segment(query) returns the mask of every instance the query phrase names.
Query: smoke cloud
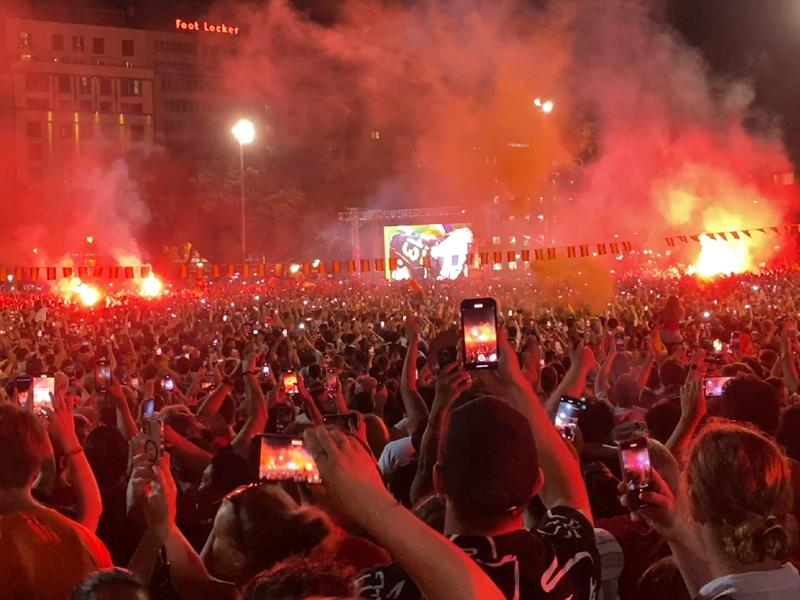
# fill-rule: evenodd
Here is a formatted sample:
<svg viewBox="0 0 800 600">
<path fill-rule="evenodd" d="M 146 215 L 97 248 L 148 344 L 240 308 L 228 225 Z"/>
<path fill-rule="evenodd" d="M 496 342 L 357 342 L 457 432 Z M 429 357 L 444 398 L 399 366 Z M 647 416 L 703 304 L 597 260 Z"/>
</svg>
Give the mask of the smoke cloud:
<svg viewBox="0 0 800 600">
<path fill-rule="evenodd" d="M 612 236 L 655 244 L 664 235 L 771 225 L 781 221 L 787 206 L 771 188 L 771 174 L 791 169 L 774 127 L 754 133 L 745 128 L 754 95 L 745 83 L 714 78 L 700 56 L 667 27 L 657 3 L 640 0 L 570 0 L 533 4 L 513 1 L 382 3 L 365 0 L 345 2 L 334 25 L 315 23 L 280 0 L 239 16 L 251 28 L 225 66 L 226 82 L 234 95 L 265 107 L 275 153 L 303 155 L 303 169 L 320 183 L 318 200 L 341 201 L 341 188 L 351 191 L 350 204 L 374 207 L 462 205 L 472 210 L 484 235 L 497 225 L 480 217 L 493 196 L 511 200 L 512 211 L 528 207 L 550 192 L 549 177 L 554 170 L 577 174 L 574 188 L 560 194 L 552 236 L 558 244 L 613 240 Z M 553 99 L 556 108 L 547 116 L 532 103 L 535 97 Z M 598 147 L 593 157 L 576 170 L 574 160 L 589 146 Z"/>
</svg>

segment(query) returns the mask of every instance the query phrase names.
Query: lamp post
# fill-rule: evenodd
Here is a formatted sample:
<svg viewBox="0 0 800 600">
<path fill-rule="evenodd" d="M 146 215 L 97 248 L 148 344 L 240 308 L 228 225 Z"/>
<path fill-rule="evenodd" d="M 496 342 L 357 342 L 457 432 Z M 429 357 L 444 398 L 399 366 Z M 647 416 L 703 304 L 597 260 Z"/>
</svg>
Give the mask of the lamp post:
<svg viewBox="0 0 800 600">
<path fill-rule="evenodd" d="M 247 255 L 246 242 L 246 212 L 245 197 L 244 174 L 244 146 L 253 142 L 255 135 L 255 128 L 253 123 L 246 119 L 239 119 L 232 128 L 231 132 L 238 142 L 240 147 L 240 182 L 241 204 L 241 243 L 242 261 L 246 260 Z"/>
</svg>

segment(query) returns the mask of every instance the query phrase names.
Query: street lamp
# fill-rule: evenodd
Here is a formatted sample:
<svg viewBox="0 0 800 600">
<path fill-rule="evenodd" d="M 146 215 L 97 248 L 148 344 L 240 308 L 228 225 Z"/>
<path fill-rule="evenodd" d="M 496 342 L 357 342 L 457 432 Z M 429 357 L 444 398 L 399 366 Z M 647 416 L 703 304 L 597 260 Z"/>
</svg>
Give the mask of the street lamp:
<svg viewBox="0 0 800 600">
<path fill-rule="evenodd" d="M 245 198 L 244 175 L 244 157 L 243 152 L 244 146 L 253 142 L 255 137 L 255 125 L 249 120 L 240 118 L 232 128 L 231 132 L 238 142 L 240 147 L 240 182 L 241 204 L 241 239 L 242 261 L 246 260 L 247 255 L 246 246 L 246 219 Z"/>
</svg>

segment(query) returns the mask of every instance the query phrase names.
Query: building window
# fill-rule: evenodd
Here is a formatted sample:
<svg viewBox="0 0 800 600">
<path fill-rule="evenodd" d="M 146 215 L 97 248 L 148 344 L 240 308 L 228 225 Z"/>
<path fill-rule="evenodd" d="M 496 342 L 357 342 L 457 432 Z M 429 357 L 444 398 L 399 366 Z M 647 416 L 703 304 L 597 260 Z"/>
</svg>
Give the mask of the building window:
<svg viewBox="0 0 800 600">
<path fill-rule="evenodd" d="M 61 34 L 52 34 L 52 51 L 64 51 L 64 36 Z"/>
<path fill-rule="evenodd" d="M 90 100 L 81 100 L 79 103 L 79 110 L 83 112 L 93 112 L 94 108 L 93 107 L 93 102 Z"/>
<path fill-rule="evenodd" d="M 133 40 L 121 40 L 121 50 L 122 56 L 135 56 L 135 45 Z"/>
<path fill-rule="evenodd" d="M 85 52 L 85 47 L 84 40 L 83 36 L 73 35 L 72 38 L 72 46 L 73 52 Z"/>
<path fill-rule="evenodd" d="M 39 92 L 45 92 L 49 91 L 49 78 L 47 74 L 33 73 L 25 73 L 25 87 L 26 91 Z"/>
<path fill-rule="evenodd" d="M 99 104 L 99 112 L 106 113 L 111 113 L 112 111 L 112 102 L 102 101 Z"/>
<path fill-rule="evenodd" d="M 78 90 L 81 95 L 87 95 L 91 94 L 91 83 L 89 77 L 82 76 L 77 79 L 78 86 Z"/>
<path fill-rule="evenodd" d="M 92 38 L 92 50 L 93 54 L 105 54 L 105 42 L 104 38 L 100 38 L 94 37 L 96 38 Z"/>
<path fill-rule="evenodd" d="M 26 107 L 30 109 L 37 110 L 48 110 L 50 107 L 48 99 L 44 98 L 32 98 L 28 97 L 30 98 L 26 98 Z"/>
<path fill-rule="evenodd" d="M 374 130 L 370 132 L 370 136 L 372 140 L 380 140 L 381 138 L 381 132 L 377 130 Z"/>
<path fill-rule="evenodd" d="M 111 79 L 107 78 L 99 78 L 99 93 L 102 95 L 112 95 L 112 83 Z"/>
<path fill-rule="evenodd" d="M 127 103 L 123 102 L 121 105 L 121 112 L 124 114 L 143 114 L 143 109 L 141 103 Z"/>
<path fill-rule="evenodd" d="M 141 142 L 139 141 L 144 141 L 144 125 L 133 125 L 131 128 L 131 137 L 132 141 Z"/>
<path fill-rule="evenodd" d="M 120 83 L 121 83 L 121 95 L 125 97 L 130 97 L 141 96 L 141 81 L 136 79 L 122 79 Z"/>
<path fill-rule="evenodd" d="M 26 32 L 19 32 L 19 48 L 22 50 L 28 50 L 32 49 L 32 37 L 30 33 Z"/>
<path fill-rule="evenodd" d="M 71 77 L 64 75 L 60 75 L 58 78 L 58 89 L 59 93 L 70 93 L 72 88 L 71 85 Z"/>
<path fill-rule="evenodd" d="M 30 160 L 35 161 L 41 161 L 43 156 L 42 145 L 38 143 L 30 143 L 28 146 L 28 156 Z"/>
<path fill-rule="evenodd" d="M 30 138 L 42 138 L 42 126 L 41 122 L 37 121 L 29 121 L 26 125 L 27 136 Z"/>
</svg>

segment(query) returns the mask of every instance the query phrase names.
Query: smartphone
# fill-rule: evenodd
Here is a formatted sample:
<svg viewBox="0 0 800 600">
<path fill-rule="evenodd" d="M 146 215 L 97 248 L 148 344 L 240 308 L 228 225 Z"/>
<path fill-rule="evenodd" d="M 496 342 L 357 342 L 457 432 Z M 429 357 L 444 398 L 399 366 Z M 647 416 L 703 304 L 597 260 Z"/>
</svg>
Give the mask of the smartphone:
<svg viewBox="0 0 800 600">
<path fill-rule="evenodd" d="M 282 331 L 282 335 L 284 338 L 288 337 L 288 331 L 287 329 L 283 329 Z"/>
<path fill-rule="evenodd" d="M 283 382 L 286 393 L 290 395 L 294 395 L 299 393 L 298 378 L 297 374 L 294 370 L 290 369 L 283 372 Z"/>
<path fill-rule="evenodd" d="M 160 346 L 155 348 L 155 355 L 158 356 L 162 356 L 162 349 Z"/>
<path fill-rule="evenodd" d="M 163 443 L 163 425 L 161 421 L 153 418 L 144 418 L 142 421 L 142 433 L 144 440 L 144 452 L 149 462 L 154 464 L 158 462 L 162 453 Z"/>
<path fill-rule="evenodd" d="M 137 377 L 131 377 L 129 381 L 130 386 L 134 388 L 138 388 L 139 386 L 139 378 Z"/>
<path fill-rule="evenodd" d="M 619 443 L 618 448 L 622 473 L 627 492 L 629 510 L 635 511 L 647 505 L 639 498 L 642 493 L 649 490 L 652 482 L 652 471 L 650 457 L 646 437 L 635 437 Z"/>
<path fill-rule="evenodd" d="M 321 480 L 318 468 L 310 453 L 305 447 L 302 438 L 280 435 L 262 434 L 254 437 L 251 443 L 251 458 L 250 462 L 251 474 L 256 481 L 290 481 L 320 484 Z"/>
<path fill-rule="evenodd" d="M 735 331 L 731 333 L 730 341 L 730 345 L 731 351 L 736 353 L 740 352 L 741 348 L 741 332 Z"/>
<path fill-rule="evenodd" d="M 54 394 L 55 388 L 55 381 L 54 377 L 48 377 L 44 376 L 33 379 L 33 406 L 34 412 L 47 411 L 52 411 L 53 409 L 51 394 Z"/>
<path fill-rule="evenodd" d="M 203 381 L 200 385 L 200 389 L 205 392 L 206 392 L 211 389 L 214 385 L 215 384 L 211 381 Z"/>
<path fill-rule="evenodd" d="M 625 337 L 623 332 L 617 332 L 614 333 L 616 352 L 625 352 Z"/>
<path fill-rule="evenodd" d="M 499 351 L 497 339 L 497 306 L 495 300 L 491 298 L 475 298 L 462 301 L 460 308 L 463 340 L 464 346 L 464 366 L 468 369 L 496 369 L 498 364 Z"/>
<path fill-rule="evenodd" d="M 270 364 L 266 363 L 262 365 L 261 370 L 262 375 L 267 376 L 269 376 L 271 372 Z"/>
<path fill-rule="evenodd" d="M 563 395 L 562 394 L 555 419 L 555 426 L 562 438 L 570 441 L 574 441 L 578 422 L 578 416 L 579 412 L 586 409 L 587 405 L 585 398 L 579 398 Z"/>
<path fill-rule="evenodd" d="M 104 362 L 99 362 L 95 368 L 95 380 L 97 387 L 101 390 L 107 389 L 111 382 L 111 369 L 110 365 Z"/>
<path fill-rule="evenodd" d="M 357 432 L 358 428 L 358 415 L 354 412 L 349 412 L 347 413 L 341 413 L 326 415 L 323 418 L 324 423 L 335 427 L 346 432 Z"/>
<path fill-rule="evenodd" d="M 714 339 L 712 343 L 713 351 L 716 354 L 721 354 L 723 347 L 722 341 L 719 339 Z"/>
<path fill-rule="evenodd" d="M 704 390 L 706 398 L 711 398 L 722 397 L 725 385 L 732 377 L 712 377 L 710 378 L 705 378 L 704 383 Z"/>
<path fill-rule="evenodd" d="M 155 413 L 155 402 L 154 397 L 150 399 L 145 401 L 142 405 L 142 418 L 153 418 Z"/>
<path fill-rule="evenodd" d="M 162 389 L 168 392 L 170 392 L 174 391 L 174 382 L 171 377 L 167 376 L 165 376 L 162 380 L 162 386 L 161 384 Z"/>
<path fill-rule="evenodd" d="M 457 348 L 454 346 L 448 346 L 440 349 L 437 354 L 437 363 L 440 369 L 444 368 L 447 365 L 457 361 Z"/>
</svg>

